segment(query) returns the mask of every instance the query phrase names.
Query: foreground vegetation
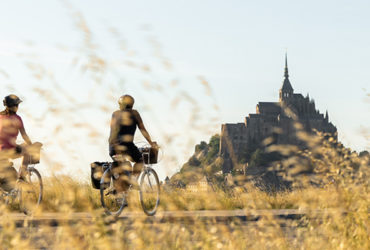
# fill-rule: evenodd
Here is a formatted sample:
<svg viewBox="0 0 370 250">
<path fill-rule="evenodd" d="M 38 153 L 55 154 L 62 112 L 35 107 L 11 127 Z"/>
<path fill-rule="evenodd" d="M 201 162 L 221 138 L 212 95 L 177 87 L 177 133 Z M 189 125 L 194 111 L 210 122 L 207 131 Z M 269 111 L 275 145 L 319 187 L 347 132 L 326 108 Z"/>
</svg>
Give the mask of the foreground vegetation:
<svg viewBox="0 0 370 250">
<path fill-rule="evenodd" d="M 99 194 L 97 190 L 92 189 L 89 183 L 80 183 L 64 176 L 47 179 L 45 183 L 45 194 L 40 213 L 51 212 L 59 212 L 64 214 L 67 219 L 71 212 L 90 212 L 93 216 L 93 220 L 89 223 L 82 221 L 78 223 L 64 226 L 56 229 L 40 226 L 36 228 L 26 226 L 27 233 L 16 227 L 7 215 L 12 212 L 7 207 L 2 207 L 0 243 L 3 248 L 42 246 L 58 249 L 76 248 L 81 249 L 116 249 L 126 247 L 137 249 L 141 248 L 160 249 L 238 249 L 252 248 L 257 249 L 273 248 L 282 249 L 294 248 L 309 249 L 369 249 L 369 220 L 368 215 L 370 206 L 369 187 L 366 183 L 344 183 L 345 181 L 328 185 L 324 187 L 307 187 L 284 192 L 268 193 L 260 190 L 251 185 L 231 188 L 227 190 L 216 189 L 209 192 L 190 192 L 185 189 L 162 190 L 160 210 L 245 209 L 247 213 L 257 209 L 281 209 L 290 208 L 329 211 L 325 216 L 319 218 L 308 216 L 296 221 L 291 222 L 292 231 L 287 231 L 278 219 L 271 217 L 262 218 L 252 226 L 246 226 L 241 223 L 207 223 L 200 221 L 188 224 L 179 223 L 157 224 L 147 224 L 139 218 L 130 224 L 122 220 L 115 222 L 108 221 L 103 215 L 99 200 Z M 126 211 L 141 211 L 136 192 L 131 192 L 129 199 L 129 206 Z M 50 246 L 50 240 L 39 235 L 56 235 Z"/>
<path fill-rule="evenodd" d="M 16 206 L 1 206 L 0 243 L 2 249 L 20 248 L 87 249 L 117 249 L 128 248 L 139 249 L 143 248 L 156 249 L 316 249 L 370 249 L 369 213 L 370 209 L 370 158 L 367 153 L 357 154 L 334 140 L 311 136 L 307 141 L 310 147 L 304 150 L 300 150 L 293 146 L 269 146 L 265 152 L 279 152 L 282 156 L 279 161 L 268 167 L 267 171 L 272 171 L 283 180 L 287 181 L 292 185 L 283 190 L 264 189 L 254 180 L 245 175 L 234 175 L 234 181 L 228 185 L 215 181 L 208 191 L 186 188 L 177 188 L 172 182 L 162 186 L 161 201 L 158 216 L 161 211 L 224 210 L 243 209 L 247 215 L 256 210 L 264 210 L 265 215 L 255 222 L 242 222 L 238 220 L 224 222 L 196 220 L 191 222 L 148 223 L 145 216 L 139 216 L 129 219 L 116 221 L 103 215 L 98 190 L 93 189 L 89 181 L 79 182 L 67 176 L 46 177 L 44 184 L 44 199 L 39 210 L 34 215 L 52 212 L 57 212 L 67 219 L 76 212 L 87 212 L 92 215 L 92 219 L 77 221 L 54 228 L 42 224 L 34 226 L 25 220 L 22 228 L 17 228 L 13 216 L 8 216 L 16 211 Z M 292 220 L 280 219 L 268 213 L 274 209 L 293 209 L 304 210 L 306 215 L 299 219 Z M 144 215 L 141 209 L 136 190 L 132 190 L 128 198 L 129 206 L 124 210 Z M 196 150 L 204 156 L 197 159 L 205 159 L 201 163 L 215 165 L 216 154 L 211 150 L 207 150 L 208 154 L 201 152 L 215 141 Z M 196 169 L 190 165 L 177 176 L 187 176 L 207 173 L 207 164 L 203 169 L 200 164 Z M 307 134 L 301 133 L 300 137 L 305 138 Z"/>
</svg>

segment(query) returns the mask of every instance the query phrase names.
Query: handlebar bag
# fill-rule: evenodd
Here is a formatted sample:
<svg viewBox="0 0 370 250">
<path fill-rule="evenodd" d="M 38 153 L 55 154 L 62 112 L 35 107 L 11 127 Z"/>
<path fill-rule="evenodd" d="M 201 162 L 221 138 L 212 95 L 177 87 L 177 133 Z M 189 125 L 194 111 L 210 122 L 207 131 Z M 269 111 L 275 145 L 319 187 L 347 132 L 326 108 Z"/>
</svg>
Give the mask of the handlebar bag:
<svg viewBox="0 0 370 250">
<path fill-rule="evenodd" d="M 146 164 L 154 164 L 158 163 L 158 148 L 154 147 L 143 148 L 141 151 L 143 155 L 143 159 Z"/>
</svg>

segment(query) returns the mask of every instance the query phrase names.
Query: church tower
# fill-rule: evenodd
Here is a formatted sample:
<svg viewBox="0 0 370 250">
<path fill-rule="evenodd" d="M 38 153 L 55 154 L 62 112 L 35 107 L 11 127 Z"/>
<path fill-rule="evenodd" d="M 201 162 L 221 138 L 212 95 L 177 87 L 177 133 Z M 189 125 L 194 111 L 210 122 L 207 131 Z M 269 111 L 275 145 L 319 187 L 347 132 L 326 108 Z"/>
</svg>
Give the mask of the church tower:
<svg viewBox="0 0 370 250">
<path fill-rule="evenodd" d="M 285 79 L 284 79 L 282 87 L 279 92 L 279 101 L 281 102 L 286 100 L 293 96 L 293 89 L 289 80 L 288 68 L 287 59 L 287 53 L 285 56 L 285 70 L 284 75 Z"/>
</svg>

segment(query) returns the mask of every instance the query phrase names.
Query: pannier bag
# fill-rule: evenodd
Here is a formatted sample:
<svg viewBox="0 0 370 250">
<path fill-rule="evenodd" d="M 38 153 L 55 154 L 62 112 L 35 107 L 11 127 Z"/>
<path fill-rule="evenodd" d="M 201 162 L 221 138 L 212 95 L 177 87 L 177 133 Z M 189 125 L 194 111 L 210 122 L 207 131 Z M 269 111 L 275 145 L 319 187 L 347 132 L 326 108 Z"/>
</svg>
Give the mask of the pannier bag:
<svg viewBox="0 0 370 250">
<path fill-rule="evenodd" d="M 149 147 L 145 148 L 141 148 L 141 152 L 143 155 L 143 157 L 144 163 L 149 164 L 156 164 L 158 161 L 158 153 L 159 149 L 156 147 Z M 148 156 L 149 154 L 149 158 Z"/>
<path fill-rule="evenodd" d="M 100 182 L 104 172 L 108 166 L 109 163 L 107 162 L 93 162 L 95 163 L 91 163 L 91 180 L 93 188 L 98 189 L 100 189 Z M 109 185 L 105 185 L 105 186 L 109 186 L 110 183 L 107 184 Z"/>
</svg>

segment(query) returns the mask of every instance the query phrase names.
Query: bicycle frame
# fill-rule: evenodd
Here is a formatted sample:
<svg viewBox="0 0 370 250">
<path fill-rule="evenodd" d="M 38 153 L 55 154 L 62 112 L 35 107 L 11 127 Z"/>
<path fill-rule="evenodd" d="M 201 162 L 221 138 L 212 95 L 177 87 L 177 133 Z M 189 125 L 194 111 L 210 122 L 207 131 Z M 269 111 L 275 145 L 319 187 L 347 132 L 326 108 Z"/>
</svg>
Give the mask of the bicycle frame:
<svg viewBox="0 0 370 250">
<path fill-rule="evenodd" d="M 137 186 L 139 190 L 139 198 L 143 208 L 144 212 L 148 215 L 154 215 L 159 204 L 159 182 L 158 177 L 154 170 L 151 168 L 150 157 L 150 150 L 147 148 L 140 148 L 142 156 L 143 161 L 143 165 L 139 175 L 137 176 L 136 180 Z M 128 206 L 124 202 L 120 204 L 118 210 L 113 212 L 109 210 L 106 206 L 106 202 L 104 198 L 107 194 L 104 193 L 107 188 L 111 183 L 114 179 L 118 179 L 120 175 L 114 176 L 113 166 L 113 162 L 108 162 L 102 165 L 103 169 L 103 174 L 100 181 L 100 190 L 102 206 L 105 208 L 105 212 L 109 215 L 119 216 L 125 206 Z M 143 199 L 145 200 L 146 194 L 142 191 L 142 187 L 144 179 L 147 180 L 150 187 L 157 187 L 157 197 L 155 202 L 155 206 L 152 210 L 148 210 Z M 120 164 L 130 163 L 131 169 L 130 173 L 134 172 L 133 171 L 133 166 L 127 158 L 123 156 L 112 156 L 112 158 L 115 162 L 119 162 Z M 127 191 L 131 190 L 135 184 L 130 184 Z M 106 178 L 108 176 L 113 179 L 109 179 L 109 185 Z M 150 180 L 149 176 L 153 176 L 154 180 Z M 110 191 L 108 188 L 108 194 Z M 119 201 L 123 201 L 120 198 Z"/>
<path fill-rule="evenodd" d="M 140 177 L 141 176 L 143 172 L 147 172 L 151 167 L 152 164 L 148 161 L 150 161 L 150 152 L 148 151 L 144 151 L 140 154 L 142 154 L 143 164 L 143 168 L 140 173 L 138 177 Z M 127 162 L 128 162 L 132 165 L 131 161 L 128 160 L 127 157 L 114 155 L 116 156 L 112 156 L 112 159 L 117 162 L 119 162 L 123 164 Z M 108 167 L 112 172 L 112 168 L 113 162 L 108 162 L 108 163 L 103 165 L 103 173 Z M 138 150 L 142 150 L 147 148 L 141 148 Z M 144 160 L 147 159 L 147 162 Z M 123 158 L 120 158 L 121 157 Z"/>
<path fill-rule="evenodd" d="M 20 207 L 23 212 L 28 215 L 31 214 L 35 207 L 32 203 L 32 207 L 29 207 L 29 203 L 23 201 L 21 200 L 25 197 L 22 198 L 22 186 L 17 182 L 13 188 L 9 191 L 2 190 L 1 198 L 5 198 L 5 204 L 9 204 L 9 198 L 14 200 L 18 198 L 19 200 Z M 37 207 L 41 202 L 42 201 L 43 185 L 43 184 L 41 176 L 37 169 L 32 166 L 36 164 L 29 164 L 26 169 L 25 172 L 26 176 L 29 177 L 28 180 L 24 180 L 30 184 L 32 184 L 33 183 L 31 179 L 32 174 L 37 177 L 38 183 L 38 187 L 39 193 L 36 200 L 34 202 Z M 27 197 L 27 190 L 25 193 Z"/>
</svg>

